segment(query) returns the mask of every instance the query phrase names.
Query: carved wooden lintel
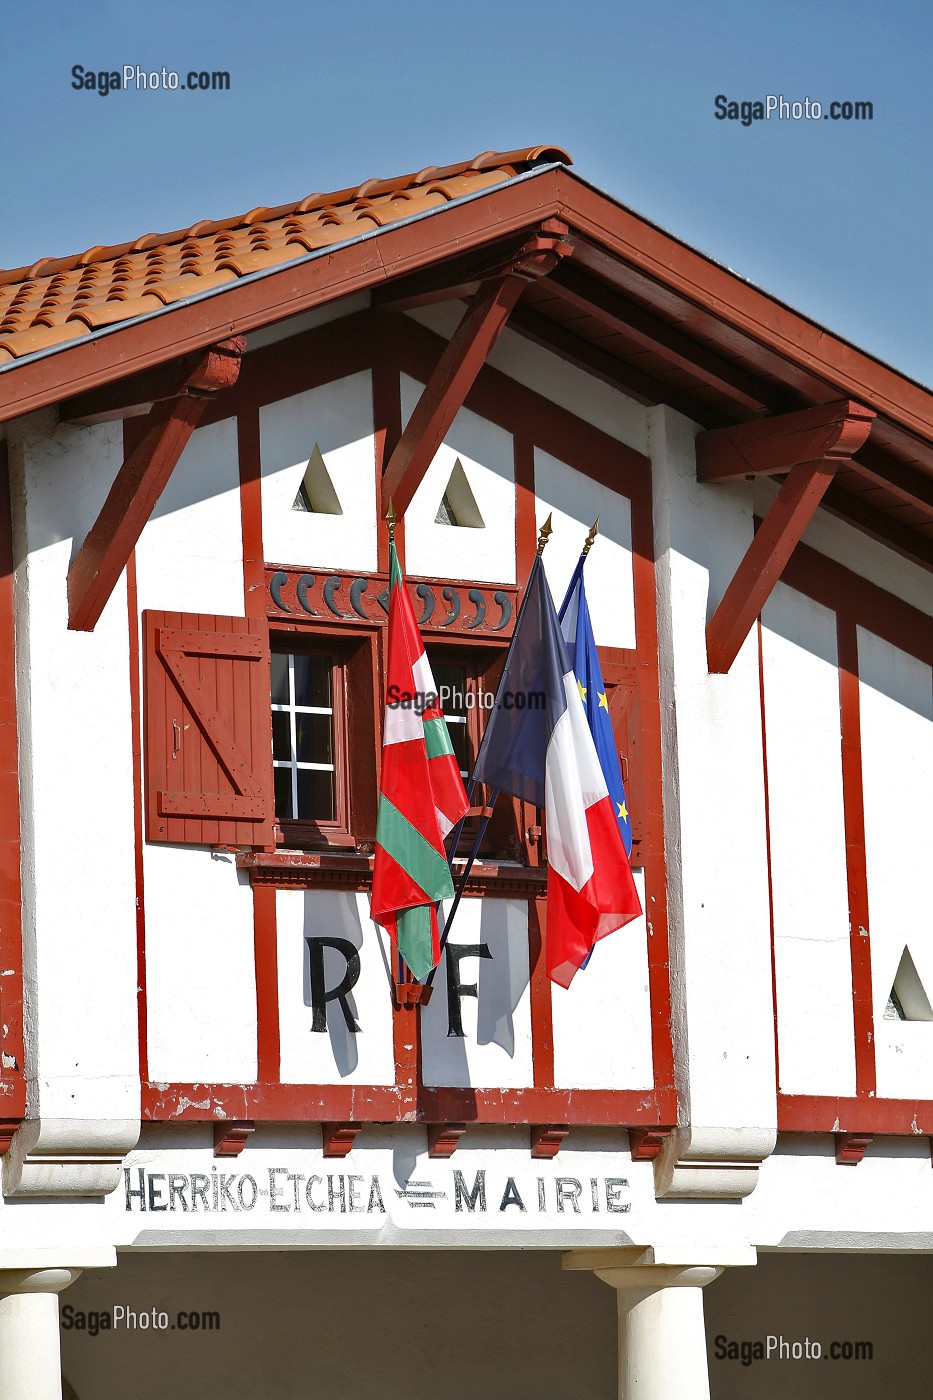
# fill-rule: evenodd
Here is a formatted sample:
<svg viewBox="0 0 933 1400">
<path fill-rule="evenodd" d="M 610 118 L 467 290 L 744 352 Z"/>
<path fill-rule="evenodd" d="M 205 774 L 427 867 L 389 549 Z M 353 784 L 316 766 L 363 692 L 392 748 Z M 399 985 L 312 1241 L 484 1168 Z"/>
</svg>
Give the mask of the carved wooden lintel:
<svg viewBox="0 0 933 1400">
<path fill-rule="evenodd" d="M 214 1123 L 214 1156 L 222 1158 L 236 1157 L 240 1155 L 248 1138 L 255 1130 L 255 1122 L 248 1120 L 240 1120 Z"/>
<path fill-rule="evenodd" d="M 466 1130 L 466 1122 L 457 1123 L 427 1124 L 429 1157 L 442 1159 L 451 1157 L 455 1151 L 461 1138 Z"/>
<path fill-rule="evenodd" d="M 835 1133 L 835 1158 L 838 1165 L 858 1165 L 862 1160 L 866 1149 L 873 1140 L 873 1134 L 867 1133 Z"/>
<path fill-rule="evenodd" d="M 564 1139 L 569 1131 L 569 1125 L 562 1124 L 558 1125 L 531 1125 L 531 1157 L 540 1160 L 549 1160 L 556 1156 Z"/>
<path fill-rule="evenodd" d="M 266 585 L 269 595 L 267 609 L 270 620 L 333 625 L 339 623 L 385 625 L 388 613 L 388 574 L 358 574 L 286 567 L 266 566 Z M 413 577 L 405 580 L 420 630 L 428 636 L 458 634 L 511 638 L 517 613 L 518 591 L 515 585 L 478 584 L 468 581 Z"/>
<path fill-rule="evenodd" d="M 343 1123 L 322 1123 L 323 1153 L 324 1158 L 343 1158 L 347 1156 L 353 1146 L 361 1127 L 360 1123 L 341 1122 Z"/>
</svg>

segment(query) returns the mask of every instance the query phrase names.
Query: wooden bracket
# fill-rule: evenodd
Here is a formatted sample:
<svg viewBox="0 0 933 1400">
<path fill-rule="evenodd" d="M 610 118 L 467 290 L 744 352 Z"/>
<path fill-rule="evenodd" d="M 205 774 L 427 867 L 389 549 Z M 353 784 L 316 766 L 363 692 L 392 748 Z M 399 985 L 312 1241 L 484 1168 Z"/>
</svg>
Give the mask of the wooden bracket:
<svg viewBox="0 0 933 1400">
<path fill-rule="evenodd" d="M 481 284 L 470 301 L 460 325 L 444 349 L 383 474 L 381 515 L 385 514 L 390 498 L 399 517 L 405 512 L 443 440 L 529 280 L 546 275 L 573 246 L 555 234 L 537 234 L 526 242 L 503 276 Z"/>
<path fill-rule="evenodd" d="M 670 1136 L 670 1129 L 637 1129 L 633 1128 L 628 1130 L 632 1161 L 653 1161 L 659 1154 L 666 1138 Z"/>
<path fill-rule="evenodd" d="M 451 1157 L 459 1144 L 460 1139 L 466 1131 L 466 1122 L 434 1124 L 427 1124 L 428 1146 L 428 1154 L 430 1158 L 442 1159 Z"/>
<path fill-rule="evenodd" d="M 873 1140 L 873 1134 L 867 1133 L 840 1133 L 834 1134 L 835 1146 L 835 1159 L 838 1165 L 858 1165 L 862 1160 L 866 1149 Z"/>
<path fill-rule="evenodd" d="M 323 1142 L 323 1157 L 328 1158 L 343 1158 L 347 1156 L 353 1146 L 362 1125 L 358 1123 L 343 1122 L 339 1123 L 321 1123 Z"/>
<path fill-rule="evenodd" d="M 531 1125 L 531 1157 L 538 1160 L 550 1160 L 556 1156 L 569 1131 L 569 1125 Z"/>
<path fill-rule="evenodd" d="M 243 1149 L 248 1138 L 255 1130 L 255 1122 L 248 1120 L 215 1122 L 213 1133 L 214 1143 L 213 1156 L 220 1158 L 238 1157 Z"/>
<path fill-rule="evenodd" d="M 10 1147 L 13 1137 L 23 1121 L 17 1118 L 15 1119 L 0 1119 L 0 1157 L 6 1154 Z"/>
<path fill-rule="evenodd" d="M 696 442 L 698 481 L 712 483 L 788 473 L 708 625 L 706 634 L 710 673 L 727 673 L 839 468 L 850 464 L 851 454 L 866 442 L 875 414 L 850 400 L 813 409 L 700 434 Z"/>
<path fill-rule="evenodd" d="M 430 1001 L 433 989 L 432 985 L 427 985 L 414 982 L 399 982 L 394 985 L 394 995 L 396 1003 L 399 1009 L 410 1009 L 419 1005 L 426 1006 Z"/>
<path fill-rule="evenodd" d="M 572 254 L 573 246 L 568 226 L 561 220 L 549 218 L 518 238 L 478 253 L 446 260 L 434 268 L 407 275 L 373 293 L 373 305 L 380 309 L 400 311 L 457 299 L 469 300 L 482 283 L 501 278 L 511 273 L 531 278 L 547 274 L 563 259 Z"/>
<path fill-rule="evenodd" d="M 245 341 L 238 337 L 217 344 L 200 358 L 177 396 L 155 403 L 144 421 L 143 436 L 121 466 L 100 513 L 72 563 L 68 575 L 69 629 L 93 630 L 154 508 L 205 408 L 208 398 L 236 383 Z"/>
<path fill-rule="evenodd" d="M 146 415 L 156 403 L 175 398 L 198 387 L 191 381 L 205 361 L 205 350 L 188 353 L 179 358 L 130 375 L 62 401 L 58 409 L 60 422 L 81 425 L 90 425 Z M 205 391 L 212 392 L 209 384 Z"/>
</svg>

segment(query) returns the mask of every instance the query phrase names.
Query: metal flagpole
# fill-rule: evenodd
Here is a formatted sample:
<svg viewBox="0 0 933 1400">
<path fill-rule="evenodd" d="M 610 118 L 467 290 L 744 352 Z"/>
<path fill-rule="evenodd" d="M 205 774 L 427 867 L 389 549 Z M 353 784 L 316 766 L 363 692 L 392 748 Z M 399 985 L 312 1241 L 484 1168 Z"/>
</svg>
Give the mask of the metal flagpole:
<svg viewBox="0 0 933 1400">
<path fill-rule="evenodd" d="M 562 603 L 558 612 L 558 620 L 562 622 L 567 609 L 574 589 L 583 571 L 587 555 L 592 547 L 598 534 L 599 516 L 598 514 L 587 536 L 580 556 L 569 583 Z"/>
</svg>

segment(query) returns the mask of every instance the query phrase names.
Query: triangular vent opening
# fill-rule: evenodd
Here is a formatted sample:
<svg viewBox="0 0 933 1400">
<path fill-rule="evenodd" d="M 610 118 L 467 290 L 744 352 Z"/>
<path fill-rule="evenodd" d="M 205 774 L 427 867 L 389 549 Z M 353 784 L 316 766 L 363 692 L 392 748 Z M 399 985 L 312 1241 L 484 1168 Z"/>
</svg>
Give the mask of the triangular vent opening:
<svg viewBox="0 0 933 1400">
<path fill-rule="evenodd" d="M 335 515 L 342 515 L 342 508 L 319 446 L 315 443 L 292 508 L 293 510 L 304 513 L 319 513 Z"/>
<path fill-rule="evenodd" d="M 456 527 L 475 528 L 485 528 L 485 523 L 478 506 L 459 457 L 455 463 L 446 487 L 434 523 Z"/>
<path fill-rule="evenodd" d="M 909 950 L 905 945 L 884 1014 L 884 1019 L 919 1022 L 933 1022 L 933 1009 L 926 991 L 918 974 Z"/>
</svg>

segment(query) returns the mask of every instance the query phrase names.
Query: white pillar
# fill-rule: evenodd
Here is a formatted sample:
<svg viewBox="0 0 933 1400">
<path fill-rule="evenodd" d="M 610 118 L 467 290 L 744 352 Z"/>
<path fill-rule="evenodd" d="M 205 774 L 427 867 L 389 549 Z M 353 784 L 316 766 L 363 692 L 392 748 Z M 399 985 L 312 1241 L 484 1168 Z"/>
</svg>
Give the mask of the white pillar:
<svg viewBox="0 0 933 1400">
<path fill-rule="evenodd" d="M 719 1276 L 726 1261 L 706 1263 L 654 1263 L 655 1251 L 621 1249 L 572 1252 L 563 1256 L 563 1268 L 591 1271 L 616 1290 L 618 1321 L 618 1400 L 710 1400 L 710 1393 L 702 1289 Z M 754 1250 L 741 1250 L 728 1263 L 753 1264 Z"/>
<path fill-rule="evenodd" d="M 116 1258 L 114 1249 L 98 1248 L 81 1251 L 68 1264 L 36 1257 L 33 1262 L 17 1258 L 14 1252 L 0 1254 L 0 1400 L 61 1400 L 62 1392 L 58 1294 L 76 1280 L 85 1266 L 114 1266 Z M 21 1261 L 24 1267 L 9 1267 Z M 41 1251 L 50 1256 L 58 1251 Z"/>
<path fill-rule="evenodd" d="M 702 1266 L 680 1268 L 673 1266 L 643 1266 L 598 1271 L 596 1275 L 616 1289 L 618 1317 L 618 1395 L 623 1400 L 710 1400 L 702 1288 L 721 1274 L 721 1268 Z"/>
</svg>

